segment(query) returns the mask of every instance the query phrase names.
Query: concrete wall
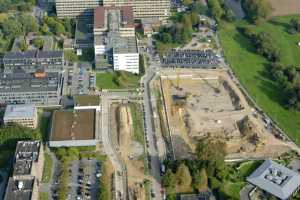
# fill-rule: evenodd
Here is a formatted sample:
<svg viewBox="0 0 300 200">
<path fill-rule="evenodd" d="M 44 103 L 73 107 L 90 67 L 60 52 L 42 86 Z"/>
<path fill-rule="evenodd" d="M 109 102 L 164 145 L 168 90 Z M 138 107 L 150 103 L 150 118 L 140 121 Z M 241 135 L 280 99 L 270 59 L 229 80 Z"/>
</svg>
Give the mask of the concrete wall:
<svg viewBox="0 0 300 200">
<path fill-rule="evenodd" d="M 97 140 L 93 139 L 95 140 L 74 140 L 58 141 L 49 141 L 49 146 L 52 147 L 69 147 L 86 146 L 96 146 Z"/>
</svg>

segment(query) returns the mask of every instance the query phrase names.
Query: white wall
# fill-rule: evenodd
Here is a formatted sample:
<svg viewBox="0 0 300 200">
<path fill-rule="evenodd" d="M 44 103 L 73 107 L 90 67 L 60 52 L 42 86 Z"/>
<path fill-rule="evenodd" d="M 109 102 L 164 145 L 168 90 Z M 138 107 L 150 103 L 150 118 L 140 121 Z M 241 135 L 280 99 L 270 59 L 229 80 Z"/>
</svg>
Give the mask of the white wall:
<svg viewBox="0 0 300 200">
<path fill-rule="evenodd" d="M 95 111 L 100 111 L 101 107 L 100 109 L 100 106 L 75 106 L 74 109 L 77 110 L 93 109 L 97 110 Z"/>
<path fill-rule="evenodd" d="M 114 65 L 114 70 L 119 71 L 117 70 L 121 70 L 128 71 L 129 72 L 138 74 L 139 72 L 139 54 L 137 53 L 128 53 L 120 54 L 114 53 L 113 57 Z"/>
<path fill-rule="evenodd" d="M 85 146 L 95 146 L 97 142 L 97 140 L 67 140 L 63 141 L 49 141 L 49 147 L 68 147 Z"/>
<path fill-rule="evenodd" d="M 95 55 L 103 55 L 105 52 L 106 46 L 104 45 L 94 45 L 95 53 Z"/>
</svg>

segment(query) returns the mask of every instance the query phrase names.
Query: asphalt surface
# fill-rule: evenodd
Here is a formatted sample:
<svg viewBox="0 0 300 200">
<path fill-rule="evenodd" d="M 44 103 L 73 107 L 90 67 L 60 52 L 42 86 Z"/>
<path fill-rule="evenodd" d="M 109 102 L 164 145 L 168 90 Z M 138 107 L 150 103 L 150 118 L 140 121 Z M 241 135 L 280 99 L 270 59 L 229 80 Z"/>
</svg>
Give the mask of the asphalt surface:
<svg viewBox="0 0 300 200">
<path fill-rule="evenodd" d="M 101 122 L 102 128 L 102 142 L 104 149 L 104 150 L 110 159 L 115 170 L 114 180 L 115 186 L 115 199 L 119 200 L 126 199 L 126 182 L 124 179 L 125 170 L 121 160 L 120 160 L 118 155 L 112 144 L 109 129 L 110 129 L 109 110 L 110 105 L 109 100 L 109 96 L 103 95 L 102 96 L 102 102 L 101 100 L 102 110 Z"/>
<path fill-rule="evenodd" d="M 151 63 L 146 72 L 142 80 L 142 83 L 144 87 L 144 90 L 142 95 L 143 97 L 143 103 L 145 115 L 145 129 L 146 139 L 148 140 L 149 146 L 147 150 L 148 150 L 148 156 L 150 159 L 148 160 L 150 165 L 150 173 L 153 178 L 153 180 L 151 184 L 151 193 L 153 193 L 152 199 L 156 199 L 159 200 L 163 199 L 161 183 L 161 176 L 160 171 L 161 161 L 159 157 L 159 154 L 156 148 L 155 139 L 155 133 L 153 121 L 153 115 L 151 101 L 151 95 L 150 86 L 149 84 L 151 81 L 155 76 L 156 72 L 159 68 L 159 62 L 157 62 L 155 58 L 151 57 L 150 61 Z"/>
</svg>

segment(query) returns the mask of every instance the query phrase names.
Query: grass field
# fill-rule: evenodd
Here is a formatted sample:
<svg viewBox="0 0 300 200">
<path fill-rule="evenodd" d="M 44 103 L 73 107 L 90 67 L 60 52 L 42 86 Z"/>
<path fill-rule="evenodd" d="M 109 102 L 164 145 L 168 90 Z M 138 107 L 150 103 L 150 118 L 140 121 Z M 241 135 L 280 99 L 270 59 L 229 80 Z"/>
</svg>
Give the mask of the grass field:
<svg viewBox="0 0 300 200">
<path fill-rule="evenodd" d="M 48 193 L 44 192 L 39 192 L 39 200 L 48 200 L 49 198 L 48 197 Z"/>
<path fill-rule="evenodd" d="M 138 87 L 139 85 L 140 76 L 127 72 L 121 72 L 119 73 L 97 73 L 96 78 L 96 84 L 98 88 L 103 89 L 133 89 Z"/>
<path fill-rule="evenodd" d="M 44 166 L 42 178 L 42 182 L 44 183 L 48 183 L 51 177 L 52 171 L 52 166 L 53 162 L 52 159 L 48 153 L 45 153 L 44 156 L 45 160 L 44 162 Z"/>
<path fill-rule="evenodd" d="M 300 144 L 300 113 L 283 108 L 279 87 L 271 80 L 267 77 L 266 66 L 269 63 L 264 58 L 256 54 L 253 46 L 251 42 L 237 31 L 236 27 L 244 23 L 239 22 L 239 24 L 224 24 L 220 31 L 221 42 L 225 52 L 225 56 L 230 64 L 233 70 L 241 82 L 262 109 L 269 114 L 292 139 L 294 139 L 297 144 Z M 300 47 L 297 46 L 296 42 L 300 40 L 300 35 L 289 35 L 286 31 L 286 24 L 291 17 L 279 17 L 273 22 L 268 22 L 256 27 L 257 31 L 262 30 L 266 31 L 276 38 L 276 45 L 279 45 L 281 50 L 283 63 L 288 64 L 300 65 Z"/>
</svg>

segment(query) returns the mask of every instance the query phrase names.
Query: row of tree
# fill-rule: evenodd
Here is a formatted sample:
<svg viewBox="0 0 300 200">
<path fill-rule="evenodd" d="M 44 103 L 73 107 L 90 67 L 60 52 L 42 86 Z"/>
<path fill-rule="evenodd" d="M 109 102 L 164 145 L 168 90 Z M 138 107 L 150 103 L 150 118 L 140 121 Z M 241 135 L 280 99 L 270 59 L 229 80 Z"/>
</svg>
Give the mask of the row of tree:
<svg viewBox="0 0 300 200">
<path fill-rule="evenodd" d="M 167 197 L 174 200 L 176 192 L 186 192 L 192 189 L 196 191 L 206 191 L 209 187 L 215 190 L 219 190 L 221 184 L 216 184 L 227 178 L 230 173 L 225 164 L 224 160 L 226 153 L 226 144 L 219 139 L 213 138 L 205 138 L 200 140 L 197 146 L 196 153 L 196 159 L 191 160 L 187 159 L 182 161 L 165 161 L 166 169 L 167 169 L 165 175 L 163 176 L 162 183 L 168 194 L 171 194 Z"/>
<path fill-rule="evenodd" d="M 31 11 L 33 6 L 36 4 L 36 0 L 1 0 L 0 3 L 0 13 L 9 12 L 7 11 L 15 10 L 23 12 L 24 11 Z"/>
<path fill-rule="evenodd" d="M 272 10 L 272 8 L 270 2 L 267 0 L 244 0 L 243 7 L 246 12 L 248 17 L 251 22 L 258 24 L 264 21 L 270 17 Z"/>
<path fill-rule="evenodd" d="M 243 34 L 245 36 L 251 40 L 251 41 L 254 45 L 255 49 L 257 52 L 258 53 L 266 58 L 270 61 L 272 62 L 276 62 L 280 61 L 280 50 L 275 44 L 275 39 L 269 33 L 265 32 L 261 32 L 257 33 L 254 31 L 249 27 L 244 27 L 246 28 L 242 28 L 241 31 Z"/>
<path fill-rule="evenodd" d="M 277 63 L 272 63 L 270 66 L 270 73 L 272 77 L 278 84 L 281 89 L 281 95 L 285 104 L 290 108 L 295 110 L 300 111 L 300 69 L 294 66 L 289 66 L 287 67 Z"/>
<path fill-rule="evenodd" d="M 208 0 L 208 6 L 210 11 L 210 15 L 214 17 L 218 23 L 219 22 L 223 19 L 227 21 L 233 21 L 235 20 L 235 16 L 233 12 L 230 8 L 228 8 L 224 2 L 224 0 Z"/>
</svg>

